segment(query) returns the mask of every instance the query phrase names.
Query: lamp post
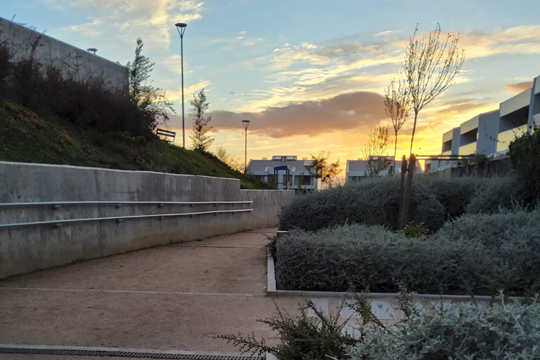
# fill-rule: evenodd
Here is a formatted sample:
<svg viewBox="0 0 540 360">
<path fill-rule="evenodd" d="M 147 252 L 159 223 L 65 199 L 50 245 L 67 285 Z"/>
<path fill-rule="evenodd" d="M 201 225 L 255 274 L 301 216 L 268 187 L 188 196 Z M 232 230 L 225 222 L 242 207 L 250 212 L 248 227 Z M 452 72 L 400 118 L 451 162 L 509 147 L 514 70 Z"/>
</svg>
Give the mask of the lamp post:
<svg viewBox="0 0 540 360">
<path fill-rule="evenodd" d="M 183 63 L 183 38 L 187 25 L 188 24 L 182 23 L 176 23 L 175 25 L 180 36 L 181 40 L 181 66 L 182 98 L 182 130 L 183 148 L 185 148 L 185 133 L 184 112 L 184 84 Z"/>
<path fill-rule="evenodd" d="M 247 171 L 247 133 L 250 122 L 249 120 L 242 120 L 242 124 L 245 130 L 245 163 L 244 172 L 246 175 Z"/>
</svg>

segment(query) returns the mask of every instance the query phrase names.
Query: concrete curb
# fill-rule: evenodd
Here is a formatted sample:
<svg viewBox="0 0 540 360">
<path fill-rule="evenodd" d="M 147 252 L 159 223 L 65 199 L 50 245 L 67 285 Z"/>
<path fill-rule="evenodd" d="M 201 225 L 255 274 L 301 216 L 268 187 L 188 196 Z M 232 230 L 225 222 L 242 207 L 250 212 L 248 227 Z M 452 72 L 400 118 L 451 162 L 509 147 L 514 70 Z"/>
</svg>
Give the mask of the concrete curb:
<svg viewBox="0 0 540 360">
<path fill-rule="evenodd" d="M 268 249 L 267 256 L 267 294 L 268 296 L 277 295 L 276 281 L 275 274 L 274 259 L 272 255 Z"/>
<path fill-rule="evenodd" d="M 353 298 L 359 293 L 341 292 L 310 291 L 296 290 L 278 290 L 275 275 L 275 261 L 273 256 L 268 251 L 267 264 L 267 296 L 295 297 L 318 298 Z M 461 301 L 484 300 L 488 301 L 494 298 L 491 296 L 482 295 L 474 296 L 470 295 L 420 294 L 416 294 L 415 298 L 419 300 L 448 300 Z M 370 298 L 397 298 L 398 293 L 370 293 L 366 295 Z M 278 231 L 277 236 L 278 238 L 285 235 L 287 231 Z M 521 299 L 523 297 L 507 297 L 512 300 Z"/>
</svg>

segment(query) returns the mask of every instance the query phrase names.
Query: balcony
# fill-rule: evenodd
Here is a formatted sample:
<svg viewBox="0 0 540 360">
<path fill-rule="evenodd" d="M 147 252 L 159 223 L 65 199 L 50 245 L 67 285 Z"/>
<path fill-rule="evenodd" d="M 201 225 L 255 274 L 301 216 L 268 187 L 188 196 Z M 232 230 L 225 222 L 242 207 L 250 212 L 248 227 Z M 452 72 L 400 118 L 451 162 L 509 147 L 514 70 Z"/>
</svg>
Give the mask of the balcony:
<svg viewBox="0 0 540 360">
<path fill-rule="evenodd" d="M 477 143 L 475 142 L 468 144 L 460 147 L 459 151 L 459 155 L 470 155 L 476 153 L 476 149 Z"/>
<path fill-rule="evenodd" d="M 497 148 L 497 152 L 499 152 L 508 149 L 510 142 L 527 131 L 527 124 L 499 133 L 498 137 Z"/>
</svg>

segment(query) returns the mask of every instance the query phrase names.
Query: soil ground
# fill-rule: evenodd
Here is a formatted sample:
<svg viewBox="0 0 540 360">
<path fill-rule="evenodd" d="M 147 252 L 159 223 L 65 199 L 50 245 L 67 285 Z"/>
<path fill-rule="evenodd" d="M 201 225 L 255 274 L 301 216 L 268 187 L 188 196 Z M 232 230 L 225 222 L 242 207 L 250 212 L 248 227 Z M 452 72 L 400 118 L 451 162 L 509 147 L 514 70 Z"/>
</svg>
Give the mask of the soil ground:
<svg viewBox="0 0 540 360">
<path fill-rule="evenodd" d="M 0 344 L 51 345 L 201 351 L 238 352 L 235 348 L 214 336 L 223 334 L 254 333 L 258 336 L 267 338 L 273 335 L 270 329 L 255 320 L 272 316 L 275 310 L 274 299 L 278 306 L 293 312 L 301 298 L 266 298 L 266 251 L 267 235 L 275 233 L 275 229 L 266 229 L 175 245 L 163 246 L 45 270 L 14 277 L 0 281 Z M 0 359 L 26 360 L 39 358 L 47 360 L 66 359 L 67 356 L 0 355 Z"/>
</svg>

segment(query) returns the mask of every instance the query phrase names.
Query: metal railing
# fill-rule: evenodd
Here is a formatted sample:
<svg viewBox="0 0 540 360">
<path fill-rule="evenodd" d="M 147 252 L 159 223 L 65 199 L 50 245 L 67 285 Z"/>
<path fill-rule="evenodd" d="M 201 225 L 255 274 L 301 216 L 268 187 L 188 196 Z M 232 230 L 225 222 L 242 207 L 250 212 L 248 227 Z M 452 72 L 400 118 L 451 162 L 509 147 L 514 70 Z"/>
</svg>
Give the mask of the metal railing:
<svg viewBox="0 0 540 360">
<path fill-rule="evenodd" d="M 110 221 L 114 220 L 118 223 L 127 220 L 134 219 L 157 218 L 162 219 L 172 217 L 179 217 L 186 216 L 193 217 L 199 215 L 215 215 L 229 213 L 233 214 L 250 212 L 254 209 L 233 209 L 229 210 L 219 210 L 182 213 L 155 214 L 103 217 L 76 219 L 65 219 L 31 222 L 0 224 L 0 229 L 34 226 L 52 225 L 57 228 L 65 224 L 106 221 Z M 0 207 L 40 206 L 52 206 L 54 210 L 64 205 L 116 205 L 117 208 L 123 205 L 157 205 L 160 207 L 167 205 L 187 205 L 191 206 L 200 205 L 213 205 L 215 206 L 225 204 L 230 205 L 243 204 L 252 204 L 254 201 L 220 201 L 198 202 L 175 202 L 167 201 L 163 202 L 149 201 L 60 201 L 58 202 L 32 202 L 10 203 L 0 203 Z"/>
<path fill-rule="evenodd" d="M 199 205 L 216 205 L 214 206 L 225 204 L 233 205 L 238 204 L 252 204 L 254 201 L 215 201 L 197 202 L 153 201 L 55 201 L 51 202 L 31 202 L 9 203 L 0 203 L 0 207 L 19 206 L 52 206 L 55 208 L 61 207 L 63 205 L 118 205 L 150 205 L 155 204 L 160 206 L 169 205 L 188 205 L 192 206 Z"/>
</svg>

